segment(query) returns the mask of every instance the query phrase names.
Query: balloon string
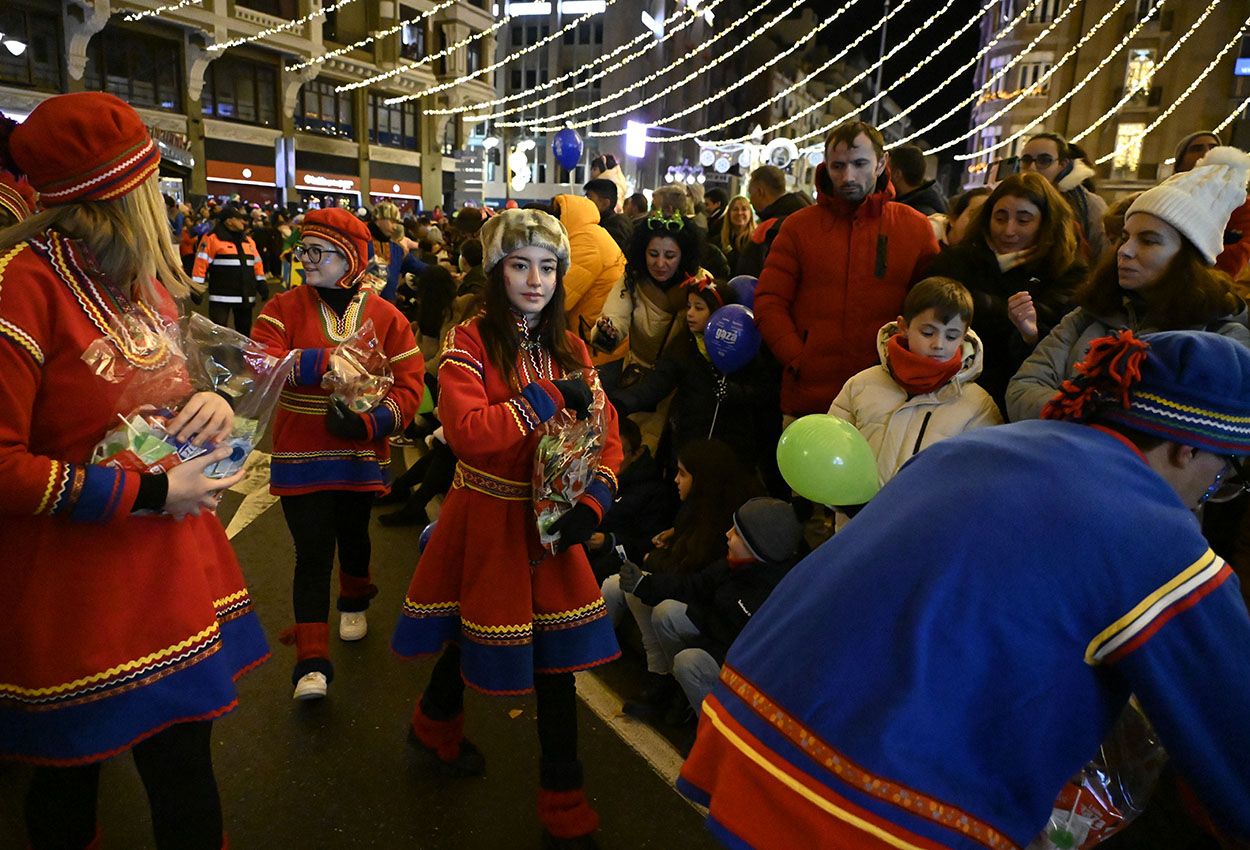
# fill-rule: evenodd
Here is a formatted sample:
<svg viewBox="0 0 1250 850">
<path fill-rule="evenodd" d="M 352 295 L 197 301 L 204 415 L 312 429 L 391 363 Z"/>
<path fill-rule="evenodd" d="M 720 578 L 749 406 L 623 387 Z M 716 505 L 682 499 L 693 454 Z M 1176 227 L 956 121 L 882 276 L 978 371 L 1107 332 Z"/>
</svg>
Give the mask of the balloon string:
<svg viewBox="0 0 1250 850">
<path fill-rule="evenodd" d="M 708 435 L 708 439 L 712 439 L 720 407 L 721 402 L 718 398 L 714 411 Z"/>
</svg>

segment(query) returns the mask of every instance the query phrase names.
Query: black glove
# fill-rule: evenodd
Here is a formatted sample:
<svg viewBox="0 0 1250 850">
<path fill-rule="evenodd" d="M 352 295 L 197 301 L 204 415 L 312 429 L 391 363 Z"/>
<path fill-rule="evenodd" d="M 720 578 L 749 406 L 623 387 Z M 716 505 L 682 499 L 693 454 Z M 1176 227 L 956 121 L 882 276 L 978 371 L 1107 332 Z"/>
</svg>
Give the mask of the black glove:
<svg viewBox="0 0 1250 850">
<path fill-rule="evenodd" d="M 598 526 L 600 521 L 596 513 L 589 507 L 582 503 L 578 503 L 553 523 L 548 530 L 551 534 L 559 534 L 559 539 L 557 545 L 557 551 L 563 551 L 573 546 L 584 543 L 588 539 Z"/>
<path fill-rule="evenodd" d="M 563 397 L 566 408 L 575 411 L 578 419 L 586 419 L 589 415 L 589 410 L 593 400 L 593 395 L 590 389 L 583 380 L 574 378 L 555 381 L 553 383 Z"/>
<path fill-rule="evenodd" d="M 348 408 L 345 403 L 337 399 L 332 399 L 328 407 L 325 422 L 327 431 L 332 435 L 344 440 L 364 440 L 368 438 L 368 429 L 361 415 Z"/>
<path fill-rule="evenodd" d="M 619 570 L 619 585 L 622 591 L 629 593 L 633 593 L 637 588 L 643 578 L 644 574 L 640 567 L 629 560 L 623 562 Z"/>
<path fill-rule="evenodd" d="M 267 301 L 271 295 L 271 291 L 267 282 L 257 281 L 256 284 L 256 293 L 262 301 Z"/>
</svg>

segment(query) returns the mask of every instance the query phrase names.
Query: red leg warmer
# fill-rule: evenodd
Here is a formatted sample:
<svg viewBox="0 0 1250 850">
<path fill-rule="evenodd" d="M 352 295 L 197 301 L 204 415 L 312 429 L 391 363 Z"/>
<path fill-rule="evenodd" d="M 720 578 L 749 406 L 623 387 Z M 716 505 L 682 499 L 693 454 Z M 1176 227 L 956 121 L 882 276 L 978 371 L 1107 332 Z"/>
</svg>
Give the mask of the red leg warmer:
<svg viewBox="0 0 1250 850">
<path fill-rule="evenodd" d="M 324 623 L 299 623 L 283 631 L 280 636 L 280 642 L 286 645 L 295 645 L 297 649 L 297 659 L 319 658 L 328 659 L 328 643 L 329 633 L 328 624 Z"/>
<path fill-rule="evenodd" d="M 367 602 L 377 596 L 379 590 L 371 581 L 369 577 L 362 577 L 354 576 L 339 570 L 340 597 L 346 600 Z"/>
<path fill-rule="evenodd" d="M 450 720 L 444 721 L 434 720 L 425 715 L 421 708 L 421 702 L 418 697 L 412 717 L 411 726 L 418 740 L 427 748 L 434 751 L 438 758 L 446 762 L 453 762 L 460 754 L 460 745 L 464 737 L 464 714 L 460 713 Z"/>
<path fill-rule="evenodd" d="M 590 805 L 582 789 L 566 791 L 553 791 L 540 789 L 538 800 L 538 812 L 540 821 L 549 833 L 556 838 L 574 838 L 590 835 L 598 829 L 600 821 L 599 815 Z"/>
</svg>

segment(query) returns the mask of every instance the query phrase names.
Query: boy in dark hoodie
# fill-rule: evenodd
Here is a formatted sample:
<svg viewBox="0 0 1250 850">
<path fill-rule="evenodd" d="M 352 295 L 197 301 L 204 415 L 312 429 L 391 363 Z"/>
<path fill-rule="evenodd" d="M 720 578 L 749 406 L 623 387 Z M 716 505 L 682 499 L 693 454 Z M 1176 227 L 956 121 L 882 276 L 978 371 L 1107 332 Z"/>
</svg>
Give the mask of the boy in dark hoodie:
<svg viewBox="0 0 1250 850">
<path fill-rule="evenodd" d="M 803 531 L 790 504 L 773 497 L 753 497 L 735 512 L 731 529 L 727 533 L 728 549 L 726 557 L 693 574 L 644 573 L 636 564 L 627 561 L 620 568 L 620 587 L 653 608 L 652 623 L 661 647 L 671 657 L 673 674 L 695 713 L 718 679 L 720 667 L 731 644 L 801 555 Z"/>
</svg>

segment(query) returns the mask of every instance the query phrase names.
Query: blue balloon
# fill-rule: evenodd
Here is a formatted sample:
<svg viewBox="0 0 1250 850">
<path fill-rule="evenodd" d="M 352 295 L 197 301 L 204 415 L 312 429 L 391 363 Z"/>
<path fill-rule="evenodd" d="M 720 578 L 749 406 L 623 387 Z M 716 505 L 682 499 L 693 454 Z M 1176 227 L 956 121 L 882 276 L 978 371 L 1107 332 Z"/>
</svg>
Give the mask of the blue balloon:
<svg viewBox="0 0 1250 850">
<path fill-rule="evenodd" d="M 418 554 L 423 553 L 434 531 L 437 521 L 435 521 L 428 524 L 422 531 L 419 537 L 418 544 Z"/>
<path fill-rule="evenodd" d="M 579 163 L 583 150 L 583 142 L 579 134 L 573 128 L 564 128 L 555 133 L 553 139 L 551 147 L 555 160 L 566 170 L 571 170 Z"/>
<path fill-rule="evenodd" d="M 734 293 L 738 303 L 748 308 L 754 309 L 755 291 L 758 284 L 758 278 L 747 275 L 740 275 L 729 280 L 728 285 Z"/>
<path fill-rule="evenodd" d="M 731 304 L 717 310 L 710 318 L 704 332 L 704 338 L 709 357 L 714 365 L 723 373 L 732 374 L 751 362 L 758 353 L 761 343 L 761 337 L 755 324 L 753 312 L 742 304 Z"/>
</svg>

